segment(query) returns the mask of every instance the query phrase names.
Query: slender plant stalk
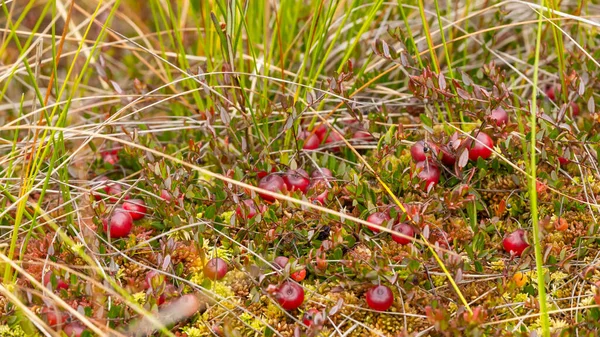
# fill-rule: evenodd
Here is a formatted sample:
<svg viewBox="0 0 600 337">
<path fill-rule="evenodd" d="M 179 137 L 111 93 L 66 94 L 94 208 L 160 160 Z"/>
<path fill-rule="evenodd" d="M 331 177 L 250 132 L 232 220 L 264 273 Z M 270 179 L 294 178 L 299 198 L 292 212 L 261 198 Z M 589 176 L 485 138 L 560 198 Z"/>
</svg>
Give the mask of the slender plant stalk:
<svg viewBox="0 0 600 337">
<path fill-rule="evenodd" d="M 535 255 L 538 290 L 538 300 L 540 304 L 541 323 L 543 336 L 550 337 L 549 321 L 549 317 L 547 304 L 543 263 L 541 236 L 538 220 L 538 212 L 536 182 L 537 180 L 536 175 L 537 171 L 536 154 L 537 94 L 538 80 L 542 25 L 542 14 L 540 11 L 538 18 L 537 32 L 534 62 L 532 97 L 530 127 L 530 161 L 529 168 L 530 170 L 528 191 L 530 196 L 531 215 L 533 228 L 533 240 Z M 543 5 L 543 0 L 539 1 Z"/>
</svg>

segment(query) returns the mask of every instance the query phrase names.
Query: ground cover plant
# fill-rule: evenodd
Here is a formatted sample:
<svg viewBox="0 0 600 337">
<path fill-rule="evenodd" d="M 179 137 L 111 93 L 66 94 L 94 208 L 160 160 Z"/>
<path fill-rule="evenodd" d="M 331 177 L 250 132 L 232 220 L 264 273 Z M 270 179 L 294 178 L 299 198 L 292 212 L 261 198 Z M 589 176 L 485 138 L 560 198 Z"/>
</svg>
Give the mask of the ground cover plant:
<svg viewBox="0 0 600 337">
<path fill-rule="evenodd" d="M 104 1 L 12 0 L 0 4 L 0 336 L 595 336 L 600 327 L 599 211 L 600 183 L 600 115 L 597 111 L 600 50 L 600 5 L 593 1 L 437 0 L 380 1 L 308 0 Z"/>
</svg>

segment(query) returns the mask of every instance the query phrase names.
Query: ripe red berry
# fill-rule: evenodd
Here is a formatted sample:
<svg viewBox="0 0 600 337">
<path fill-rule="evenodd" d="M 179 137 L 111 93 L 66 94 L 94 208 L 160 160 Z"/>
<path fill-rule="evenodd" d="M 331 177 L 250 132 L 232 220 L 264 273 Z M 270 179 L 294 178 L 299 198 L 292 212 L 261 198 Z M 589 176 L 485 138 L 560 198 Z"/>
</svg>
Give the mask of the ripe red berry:
<svg viewBox="0 0 600 337">
<path fill-rule="evenodd" d="M 341 150 L 341 147 L 340 147 L 343 143 L 343 139 L 337 132 L 333 131 L 331 131 L 325 141 L 325 144 L 327 144 L 329 149 L 334 152 L 337 152 Z"/>
<path fill-rule="evenodd" d="M 69 337 L 80 337 L 86 329 L 87 328 L 80 323 L 78 322 L 73 322 L 65 325 L 63 329 L 64 334 Z"/>
<path fill-rule="evenodd" d="M 449 166 L 454 166 L 456 161 L 456 157 L 454 153 L 450 150 L 450 148 L 446 146 L 443 146 L 439 148 L 442 153 L 442 157 L 441 160 L 444 165 Z"/>
<path fill-rule="evenodd" d="M 298 138 L 304 141 L 303 145 L 303 149 L 306 150 L 314 150 L 318 148 L 321 142 L 321 141 L 317 135 L 307 131 L 304 131 L 300 133 Z"/>
<path fill-rule="evenodd" d="M 301 306 L 304 300 L 304 291 L 302 287 L 295 283 L 286 281 L 282 284 L 278 288 L 275 295 L 278 301 L 282 308 L 289 311 L 294 310 Z"/>
<path fill-rule="evenodd" d="M 109 150 L 101 152 L 102 159 L 106 162 L 112 165 L 115 165 L 118 161 L 119 160 L 118 155 L 118 149 L 112 149 L 114 150 Z"/>
<path fill-rule="evenodd" d="M 44 318 L 49 326 L 55 328 L 60 325 L 64 324 L 67 320 L 67 314 L 62 312 L 59 310 L 55 308 L 48 307 L 44 307 L 41 312 L 42 318 Z"/>
<path fill-rule="evenodd" d="M 237 206 L 236 211 L 237 216 L 241 218 L 245 216 L 246 219 L 250 219 L 257 215 L 259 212 L 262 213 L 266 210 L 266 208 L 263 204 L 257 207 L 255 202 L 251 199 L 247 199 L 242 201 L 243 205 L 241 205 Z"/>
<path fill-rule="evenodd" d="M 391 228 L 395 231 L 405 235 L 405 236 L 414 237 L 415 232 L 412 226 L 406 223 L 401 223 L 399 224 L 394 226 Z M 400 236 L 401 235 L 392 234 L 392 239 L 399 244 L 404 245 L 405 245 L 411 242 L 411 240 L 407 238 Z"/>
<path fill-rule="evenodd" d="M 277 256 L 274 260 L 274 264 L 273 264 L 276 268 L 279 267 L 282 269 L 288 264 L 289 258 L 288 258 L 284 256 Z"/>
<path fill-rule="evenodd" d="M 302 319 L 303 324 L 309 327 L 311 326 L 315 317 L 319 312 L 320 311 L 315 308 L 312 308 L 305 312 Z"/>
<path fill-rule="evenodd" d="M 327 133 L 327 129 L 328 130 L 326 125 L 321 124 L 321 125 L 318 126 L 314 132 L 315 136 L 316 134 L 320 141 L 321 143 L 324 139 Z"/>
<path fill-rule="evenodd" d="M 147 208 L 145 202 L 141 199 L 129 199 L 123 203 L 123 209 L 127 211 L 131 216 L 133 220 L 137 220 L 142 219 L 145 215 L 147 211 Z"/>
<path fill-rule="evenodd" d="M 272 192 L 279 193 L 284 189 L 285 183 L 283 179 L 279 175 L 275 174 L 270 174 L 259 180 L 258 187 Z M 259 196 L 265 200 L 273 202 L 275 198 L 269 195 L 259 193 Z"/>
<path fill-rule="evenodd" d="M 227 274 L 228 270 L 227 263 L 222 259 L 217 257 L 212 259 L 208 261 L 204 268 L 204 275 L 208 278 L 212 280 L 219 280 L 223 278 Z"/>
<path fill-rule="evenodd" d="M 578 104 L 574 102 L 572 102 L 571 101 L 570 106 L 572 110 L 572 115 L 574 116 L 578 116 L 580 112 L 580 109 Z"/>
<path fill-rule="evenodd" d="M 558 160 L 560 165 L 567 165 L 570 161 L 570 160 L 564 157 L 559 157 Z"/>
<path fill-rule="evenodd" d="M 550 100 L 555 101 L 556 99 L 556 93 L 560 94 L 560 86 L 557 86 L 556 90 L 555 91 L 555 86 L 549 86 L 546 90 L 546 92 L 545 92 L 547 96 Z"/>
<path fill-rule="evenodd" d="M 297 169 L 295 170 L 289 170 L 283 175 L 283 180 L 288 190 L 291 191 L 299 190 L 303 193 L 307 193 L 306 192 L 310 183 L 310 180 L 308 176 L 307 172 L 302 169 Z"/>
<path fill-rule="evenodd" d="M 420 180 L 424 182 L 425 186 L 425 190 L 428 190 L 439 182 L 440 175 L 440 171 L 438 167 L 434 164 L 427 161 L 421 161 L 416 164 L 416 168 L 417 176 Z"/>
<path fill-rule="evenodd" d="M 518 229 L 506 236 L 503 240 L 503 247 L 508 253 L 513 253 L 517 256 L 521 256 L 522 252 L 530 245 L 526 241 L 525 231 L 522 229 Z"/>
<path fill-rule="evenodd" d="M 384 227 L 386 226 L 387 221 L 389 221 L 390 217 L 387 212 L 375 212 L 367 217 L 366 221 L 370 222 L 370 223 Z M 379 229 L 374 226 L 367 226 L 369 229 L 375 233 L 379 233 Z"/>
<path fill-rule="evenodd" d="M 394 300 L 393 294 L 390 288 L 384 285 L 377 285 L 368 290 L 366 294 L 366 300 L 369 307 L 374 310 L 379 311 L 385 311 L 389 309 L 392 305 Z"/>
<path fill-rule="evenodd" d="M 500 126 L 508 123 L 508 113 L 501 107 L 499 107 L 491 111 L 490 118 L 496 121 L 496 125 Z"/>
<path fill-rule="evenodd" d="M 476 139 L 478 141 L 469 140 L 469 160 L 476 161 L 480 157 L 484 159 L 488 159 L 492 154 L 492 149 L 494 145 L 493 141 L 490 136 L 483 132 L 478 132 Z"/>
<path fill-rule="evenodd" d="M 317 197 L 312 198 L 313 203 L 317 203 L 321 205 L 324 205 L 327 199 L 328 194 L 328 190 L 324 190 L 324 191 L 316 196 Z"/>
<path fill-rule="evenodd" d="M 416 142 L 412 145 L 410 150 L 413 161 L 417 163 L 424 161 L 433 156 L 437 156 L 438 150 L 437 146 L 431 143 L 427 142 L 421 140 Z"/>
<path fill-rule="evenodd" d="M 56 280 L 56 290 L 60 290 L 63 289 L 67 290 L 69 288 L 69 284 L 57 276 L 55 276 Z M 43 283 L 45 287 L 48 287 L 48 284 L 51 284 L 52 276 L 53 272 L 46 272 L 44 275 L 43 279 Z"/>
<path fill-rule="evenodd" d="M 110 237 L 114 239 L 128 236 L 131 231 L 133 224 L 133 220 L 129 212 L 122 209 L 115 209 L 111 215 L 106 218 L 102 220 L 103 224 L 104 231 L 107 232 L 110 230 Z"/>
<path fill-rule="evenodd" d="M 305 270 L 304 268 L 291 273 L 290 277 L 294 280 L 298 282 L 300 282 L 304 280 L 307 274 L 306 269 Z"/>
</svg>

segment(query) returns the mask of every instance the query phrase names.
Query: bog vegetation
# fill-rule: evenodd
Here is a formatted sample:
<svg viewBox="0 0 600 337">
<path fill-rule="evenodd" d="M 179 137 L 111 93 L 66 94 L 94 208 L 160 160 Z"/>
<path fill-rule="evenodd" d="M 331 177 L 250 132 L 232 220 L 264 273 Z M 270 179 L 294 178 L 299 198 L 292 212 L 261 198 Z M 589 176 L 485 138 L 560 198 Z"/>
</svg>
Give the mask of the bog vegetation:
<svg viewBox="0 0 600 337">
<path fill-rule="evenodd" d="M 592 1 L 424 1 L 340 0 L 72 1 L 8 0 L 0 6 L 0 337 L 40 336 L 590 336 L 598 332 L 600 315 L 599 225 L 600 171 L 600 114 L 596 112 L 600 83 L 600 5 Z"/>
</svg>

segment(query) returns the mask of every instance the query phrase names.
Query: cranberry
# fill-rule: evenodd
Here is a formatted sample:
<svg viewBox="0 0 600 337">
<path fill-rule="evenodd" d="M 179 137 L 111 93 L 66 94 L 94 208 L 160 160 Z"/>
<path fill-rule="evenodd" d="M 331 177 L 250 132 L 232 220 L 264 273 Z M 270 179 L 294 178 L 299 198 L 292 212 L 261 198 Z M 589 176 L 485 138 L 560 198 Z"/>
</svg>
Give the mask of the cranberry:
<svg viewBox="0 0 600 337">
<path fill-rule="evenodd" d="M 401 223 L 392 227 L 393 230 L 400 233 L 406 235 L 404 236 L 414 237 L 415 232 L 412 226 L 406 223 Z M 392 234 L 392 239 L 399 244 L 404 245 L 405 245 L 411 242 L 411 240 L 407 238 L 403 237 L 399 235 Z"/>
<path fill-rule="evenodd" d="M 307 173 L 302 169 L 298 169 L 296 170 L 291 170 L 287 171 L 283 177 L 283 180 L 288 190 L 291 191 L 299 190 L 303 193 L 307 193 L 306 192 L 310 183 L 310 180 Z"/>
<path fill-rule="evenodd" d="M 580 112 L 580 109 L 578 104 L 574 102 L 572 102 L 571 101 L 570 106 L 572 110 L 572 115 L 574 116 L 578 116 Z"/>
<path fill-rule="evenodd" d="M 558 160 L 560 165 L 567 165 L 570 161 L 570 160 L 564 157 L 559 157 Z"/>
<path fill-rule="evenodd" d="M 118 155 L 118 149 L 113 149 L 115 150 L 109 150 L 101 152 L 102 159 L 106 162 L 112 165 L 115 165 L 118 161 L 119 160 Z"/>
<path fill-rule="evenodd" d="M 343 142 L 343 138 L 336 132 L 333 131 L 329 133 L 329 135 L 325 141 L 325 144 L 334 145 L 338 145 L 336 146 L 329 146 L 329 149 L 334 152 L 337 152 L 341 150 L 340 146 Z"/>
<path fill-rule="evenodd" d="M 282 270 L 287 265 L 289 260 L 287 257 L 283 256 L 278 256 L 274 259 L 274 263 L 275 267 L 280 267 Z"/>
<path fill-rule="evenodd" d="M 60 277 L 56 276 L 56 290 L 60 290 L 63 289 L 67 290 L 69 287 L 68 283 L 61 279 Z M 50 272 L 46 272 L 43 278 L 43 282 L 44 286 L 48 287 L 48 284 L 51 284 L 52 274 L 54 273 Z"/>
<path fill-rule="evenodd" d="M 107 232 L 109 231 L 109 221 L 110 223 L 110 238 L 120 238 L 128 236 L 131 231 L 133 224 L 133 219 L 129 212 L 122 209 L 115 209 L 113 213 L 109 217 L 102 220 L 103 224 L 104 231 Z"/>
<path fill-rule="evenodd" d="M 384 285 L 377 285 L 368 290 L 366 294 L 366 300 L 369 307 L 374 310 L 379 311 L 385 311 L 389 309 L 392 305 L 394 300 L 393 294 L 390 288 Z"/>
<path fill-rule="evenodd" d="M 529 245 L 526 241 L 525 232 L 523 229 L 518 229 L 511 233 L 504 238 L 502 242 L 505 250 L 510 253 L 514 253 L 516 256 L 520 256 L 522 253 Z"/>
<path fill-rule="evenodd" d="M 333 176 L 332 171 L 326 168 L 318 168 L 313 171 L 310 176 L 313 180 L 320 181 L 324 181 L 333 179 Z"/>
<path fill-rule="evenodd" d="M 127 211 L 131 216 L 133 220 L 137 220 L 142 219 L 145 215 L 147 211 L 147 208 L 145 202 L 141 199 L 130 199 L 123 203 L 123 209 Z"/>
<path fill-rule="evenodd" d="M 208 278 L 212 280 L 219 280 L 223 278 L 227 274 L 228 270 L 227 264 L 223 259 L 219 258 L 214 258 L 209 260 L 205 266 L 203 272 L 204 270 L 204 275 Z"/>
<path fill-rule="evenodd" d="M 427 161 L 421 161 L 416 164 L 416 170 L 418 178 L 425 183 L 425 189 L 428 190 L 439 182 L 440 175 L 440 171 L 438 167 L 434 164 Z"/>
<path fill-rule="evenodd" d="M 476 141 L 470 140 L 469 142 L 472 146 L 469 147 L 469 160 L 475 161 L 479 158 L 488 159 L 492 154 L 492 149 L 494 145 L 493 141 L 490 136 L 483 132 L 478 132 L 477 134 Z"/>
<path fill-rule="evenodd" d="M 275 174 L 270 174 L 259 180 L 258 187 L 272 192 L 279 193 L 284 189 L 285 183 L 283 179 L 279 175 Z M 258 193 L 263 199 L 271 202 L 275 201 L 275 198 L 269 195 Z"/>
<path fill-rule="evenodd" d="M 264 205 L 260 205 L 257 207 L 255 202 L 251 199 L 247 199 L 242 201 L 243 205 L 241 205 L 237 206 L 236 211 L 237 216 L 241 218 L 245 216 L 246 219 L 250 219 L 257 215 L 259 212 L 262 213 L 267 209 Z"/>
<path fill-rule="evenodd" d="M 327 126 L 322 124 L 315 128 L 314 134 L 319 138 L 320 142 L 321 142 L 324 140 L 327 133 Z"/>
<path fill-rule="evenodd" d="M 421 140 L 416 142 L 412 145 L 410 150 L 413 161 L 417 163 L 424 161 L 432 156 L 432 154 L 437 157 L 438 150 L 437 146 L 431 143 L 427 142 Z"/>
<path fill-rule="evenodd" d="M 69 337 L 80 337 L 86 329 L 87 328 L 80 323 L 76 322 L 74 322 L 67 324 L 63 329 L 64 334 L 65 334 Z"/>
<path fill-rule="evenodd" d="M 370 222 L 370 223 L 384 227 L 386 226 L 386 222 L 390 220 L 391 219 L 389 215 L 385 212 L 375 212 L 367 217 L 366 221 Z M 374 226 L 367 226 L 369 229 L 375 233 L 376 233 L 380 232 L 378 228 Z"/>
<path fill-rule="evenodd" d="M 304 300 L 304 291 L 302 287 L 295 283 L 289 282 L 285 282 L 281 285 L 280 285 L 276 292 L 276 297 L 278 301 L 282 308 L 289 311 L 294 310 L 301 306 Z"/>
<path fill-rule="evenodd" d="M 496 121 L 496 125 L 500 126 L 508 123 L 508 113 L 501 107 L 499 107 L 491 111 L 490 118 Z"/>
<path fill-rule="evenodd" d="M 104 194 L 110 196 L 109 201 L 113 203 L 117 202 L 122 193 L 122 189 L 121 185 L 113 182 L 111 182 L 105 177 L 101 178 L 101 180 L 105 182 L 105 184 L 101 189 L 101 191 L 105 192 L 103 194 L 93 193 L 95 200 L 99 200 L 103 198 Z"/>
<path fill-rule="evenodd" d="M 307 131 L 304 131 L 299 134 L 299 139 L 300 139 L 304 141 L 303 145 L 303 149 L 306 150 L 314 150 L 318 148 L 321 142 L 321 141 L 318 136 Z"/>
<path fill-rule="evenodd" d="M 41 312 L 42 316 L 46 321 L 49 326 L 54 328 L 65 323 L 67 320 L 67 314 L 62 312 L 55 308 L 45 307 L 44 307 Z"/>
<path fill-rule="evenodd" d="M 305 312 L 302 319 L 303 324 L 309 327 L 311 326 L 315 317 L 319 312 L 320 311 L 315 308 L 312 308 Z"/>
<path fill-rule="evenodd" d="M 556 86 L 556 92 L 555 91 L 555 86 L 549 86 L 546 90 L 546 92 L 545 93 L 550 100 L 555 101 L 556 99 L 556 93 L 557 93 L 560 94 L 560 86 Z"/>
<path fill-rule="evenodd" d="M 441 160 L 444 165 L 449 166 L 454 166 L 456 161 L 456 157 L 454 153 L 450 150 L 450 148 L 446 146 L 443 146 L 439 148 L 442 153 L 442 157 Z"/>
<path fill-rule="evenodd" d="M 298 282 L 300 282 L 304 280 L 307 274 L 306 269 L 305 270 L 304 268 L 291 273 L 290 277 L 294 280 Z"/>
</svg>

